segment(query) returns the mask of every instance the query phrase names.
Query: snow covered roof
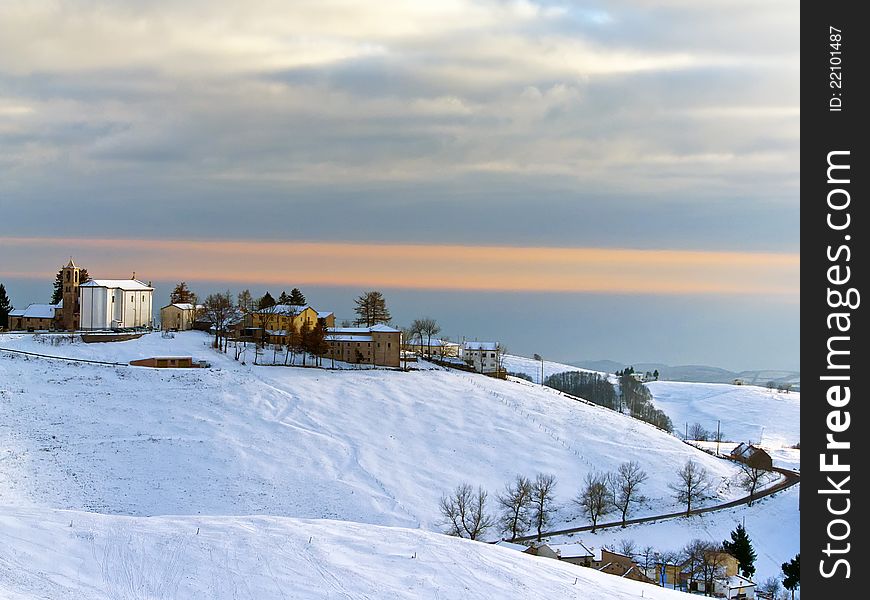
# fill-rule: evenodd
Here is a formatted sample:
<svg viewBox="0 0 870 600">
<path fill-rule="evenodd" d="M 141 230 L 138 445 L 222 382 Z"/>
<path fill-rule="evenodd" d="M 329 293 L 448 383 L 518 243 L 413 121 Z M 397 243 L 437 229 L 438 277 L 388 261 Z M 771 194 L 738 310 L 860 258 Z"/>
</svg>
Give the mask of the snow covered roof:
<svg viewBox="0 0 870 600">
<path fill-rule="evenodd" d="M 173 303 L 162 308 L 175 307 L 184 310 L 193 310 L 194 306 L 189 303 Z M 201 309 L 201 305 L 197 307 Z"/>
<path fill-rule="evenodd" d="M 111 289 L 121 289 L 127 291 L 153 291 L 153 288 L 138 280 L 132 279 L 119 280 L 109 279 L 91 279 L 83 284 L 79 287 L 101 287 Z"/>
<path fill-rule="evenodd" d="M 589 550 L 586 546 L 581 543 L 569 543 L 567 544 L 549 544 L 550 548 L 559 554 L 561 558 L 572 558 L 593 557 L 593 552 Z"/>
<path fill-rule="evenodd" d="M 317 311 L 317 314 L 318 318 L 326 318 L 333 315 L 334 314 L 332 311 L 324 312 Z"/>
<path fill-rule="evenodd" d="M 741 442 L 738 446 L 731 451 L 731 457 L 739 457 L 745 459 L 749 458 L 760 452 L 764 452 L 763 450 L 745 442 Z"/>
<path fill-rule="evenodd" d="M 463 345 L 463 349 L 468 350 L 477 350 L 494 351 L 498 350 L 498 342 L 465 341 Z"/>
<path fill-rule="evenodd" d="M 459 343 L 433 338 L 430 342 L 417 336 L 416 336 L 405 342 L 407 345 L 418 346 L 445 347 L 458 347 Z"/>
<path fill-rule="evenodd" d="M 495 543 L 495 545 L 501 547 L 513 550 L 520 552 L 528 552 L 531 547 L 520 544 L 509 542 L 505 540 L 502 540 Z"/>
<path fill-rule="evenodd" d="M 372 335 L 348 335 L 334 334 L 330 333 L 327 337 L 327 341 L 336 341 L 343 342 L 341 341 L 354 342 L 369 342 L 373 341 Z"/>
<path fill-rule="evenodd" d="M 25 309 L 21 309 L 9 312 L 10 316 L 21 316 L 27 318 L 54 318 L 56 309 L 62 308 L 60 304 L 31 304 Z"/>
<path fill-rule="evenodd" d="M 365 333 L 376 332 L 384 332 L 399 333 L 401 330 L 382 324 L 378 324 L 370 327 L 339 327 L 329 328 L 330 333 L 345 334 Z"/>
<path fill-rule="evenodd" d="M 757 585 L 750 580 L 738 574 L 722 578 L 719 580 L 727 585 L 729 589 L 741 588 L 750 587 L 754 587 Z"/>
</svg>

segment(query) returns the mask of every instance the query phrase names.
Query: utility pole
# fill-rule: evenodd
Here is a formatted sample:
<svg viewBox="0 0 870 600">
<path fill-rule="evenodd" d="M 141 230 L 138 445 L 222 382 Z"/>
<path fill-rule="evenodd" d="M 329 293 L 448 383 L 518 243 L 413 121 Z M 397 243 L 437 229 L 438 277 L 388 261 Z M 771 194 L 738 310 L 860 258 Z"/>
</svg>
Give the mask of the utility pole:
<svg viewBox="0 0 870 600">
<path fill-rule="evenodd" d="M 540 361 L 541 363 L 541 374 L 539 383 L 542 387 L 544 384 L 544 361 L 542 356 L 536 353 L 533 356 L 534 359 Z"/>
<path fill-rule="evenodd" d="M 720 441 L 721 437 L 720 428 L 720 420 L 717 420 L 717 435 L 716 439 L 717 443 L 716 452 L 717 457 L 719 455 L 720 447 Z"/>
</svg>

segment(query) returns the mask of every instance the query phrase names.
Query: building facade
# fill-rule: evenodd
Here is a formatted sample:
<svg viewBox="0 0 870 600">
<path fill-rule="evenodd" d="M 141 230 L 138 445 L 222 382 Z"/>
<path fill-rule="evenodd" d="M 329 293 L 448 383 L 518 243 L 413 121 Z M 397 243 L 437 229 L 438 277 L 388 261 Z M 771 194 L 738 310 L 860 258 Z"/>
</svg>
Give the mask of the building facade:
<svg viewBox="0 0 870 600">
<path fill-rule="evenodd" d="M 92 279 L 80 285 L 80 329 L 89 330 L 150 327 L 152 323 L 152 305 L 153 287 L 135 279 L 123 280 L 102 280 Z"/>
<path fill-rule="evenodd" d="M 497 374 L 500 368 L 501 350 L 499 343 L 495 342 L 465 341 L 462 347 L 462 354 L 461 358 L 469 365 L 473 367 L 477 372 L 487 374 Z"/>
<path fill-rule="evenodd" d="M 328 329 L 327 341 L 330 347 L 326 358 L 354 364 L 367 364 L 379 366 L 401 367 L 401 330 L 386 325 L 380 324 L 369 327 L 332 327 Z"/>
<path fill-rule="evenodd" d="M 161 328 L 164 330 L 170 330 L 183 331 L 192 329 L 194 324 L 198 307 L 188 303 L 174 303 L 161 308 L 160 313 Z"/>
<path fill-rule="evenodd" d="M 8 317 L 8 329 L 13 331 L 17 330 L 22 331 L 39 331 L 63 329 L 61 314 L 63 302 L 56 304 L 31 304 L 25 309 L 19 309 L 10 311 Z"/>
</svg>

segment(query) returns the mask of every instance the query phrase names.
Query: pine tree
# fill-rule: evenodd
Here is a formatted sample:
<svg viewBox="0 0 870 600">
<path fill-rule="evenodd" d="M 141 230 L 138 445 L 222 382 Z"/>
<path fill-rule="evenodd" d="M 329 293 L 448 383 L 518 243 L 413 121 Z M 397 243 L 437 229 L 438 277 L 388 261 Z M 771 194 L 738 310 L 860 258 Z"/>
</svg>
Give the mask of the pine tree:
<svg viewBox="0 0 870 600">
<path fill-rule="evenodd" d="M 173 304 L 191 304 L 195 306 L 197 301 L 196 295 L 188 288 L 186 282 L 182 281 L 175 286 L 170 296 L 170 302 Z"/>
<path fill-rule="evenodd" d="M 277 302 L 278 304 L 285 305 L 292 304 L 291 299 L 286 292 L 287 291 L 282 291 Z"/>
<path fill-rule="evenodd" d="M 800 552 L 791 561 L 782 564 L 781 568 L 784 575 L 783 586 L 790 591 L 793 599 L 795 590 L 800 586 Z"/>
<path fill-rule="evenodd" d="M 250 312 L 254 309 L 255 305 L 253 298 L 249 290 L 245 289 L 237 295 L 237 307 L 246 312 Z"/>
<path fill-rule="evenodd" d="M 289 298 L 289 303 L 293 305 L 302 306 L 307 305 L 307 301 L 303 293 L 297 288 L 292 288 Z"/>
<path fill-rule="evenodd" d="M 258 308 L 263 309 L 268 308 L 275 305 L 276 303 L 275 299 L 271 295 L 268 291 L 258 300 Z"/>
<path fill-rule="evenodd" d="M 724 550 L 736 558 L 739 564 L 741 573 L 744 577 L 751 578 L 755 572 L 755 568 L 754 563 L 757 557 L 751 542 L 742 524 L 738 524 L 735 530 L 731 532 L 731 541 L 724 541 L 722 543 Z"/>
<path fill-rule="evenodd" d="M 4 328 L 8 327 L 8 315 L 14 308 L 7 294 L 4 284 L 0 283 L 0 328 Z"/>
<path fill-rule="evenodd" d="M 381 323 L 388 323 L 391 319 L 390 313 L 386 306 L 385 299 L 382 293 L 378 291 L 370 291 L 363 294 L 355 300 L 356 306 L 354 310 L 358 316 L 356 321 L 357 325 L 369 327 Z"/>
<path fill-rule="evenodd" d="M 63 300 L 63 269 L 60 269 L 57 274 L 55 279 L 51 304 L 57 304 Z M 90 278 L 87 269 L 83 268 L 79 272 L 79 285 L 90 280 Z"/>
</svg>

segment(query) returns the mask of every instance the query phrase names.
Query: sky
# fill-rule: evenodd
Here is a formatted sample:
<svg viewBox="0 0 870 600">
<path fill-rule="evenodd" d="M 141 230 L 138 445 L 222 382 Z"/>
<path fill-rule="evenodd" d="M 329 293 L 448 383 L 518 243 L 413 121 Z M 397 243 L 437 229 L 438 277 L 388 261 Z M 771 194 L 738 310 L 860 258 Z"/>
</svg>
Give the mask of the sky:
<svg viewBox="0 0 870 600">
<path fill-rule="evenodd" d="M 626 362 L 705 363 L 735 369 L 799 369 L 799 3 L 792 1 L 561 2 L 444 0 L 440 2 L 256 1 L 6 0 L 0 4 L 0 272 L 15 305 L 45 300 L 54 272 L 72 256 L 96 277 L 137 277 L 159 283 L 158 300 L 173 282 L 186 279 L 199 292 L 249 288 L 255 293 L 302 287 L 312 302 L 339 313 L 352 313 L 353 298 L 366 289 L 385 289 L 398 325 L 424 315 L 436 317 L 451 337 L 498 338 L 520 355 L 537 352 L 559 360 L 610 359 Z"/>
</svg>

